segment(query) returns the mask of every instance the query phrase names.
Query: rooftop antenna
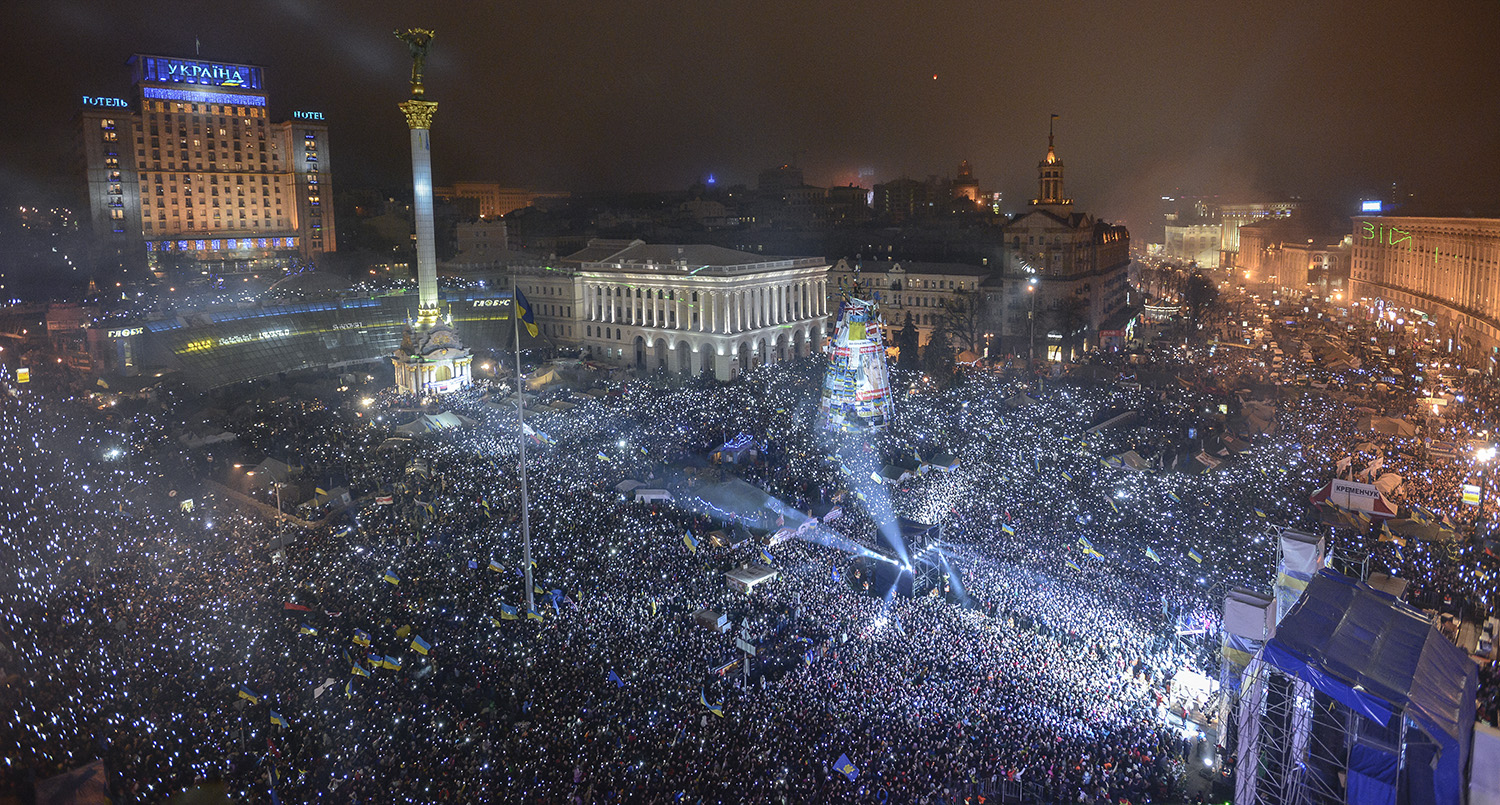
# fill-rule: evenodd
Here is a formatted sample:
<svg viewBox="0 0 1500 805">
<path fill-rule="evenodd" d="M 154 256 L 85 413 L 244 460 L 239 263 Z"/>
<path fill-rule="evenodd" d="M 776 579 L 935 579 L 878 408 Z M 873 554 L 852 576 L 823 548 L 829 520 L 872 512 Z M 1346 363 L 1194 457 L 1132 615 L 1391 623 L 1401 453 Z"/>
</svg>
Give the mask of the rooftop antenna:
<svg viewBox="0 0 1500 805">
<path fill-rule="evenodd" d="M 201 42 L 199 38 L 195 37 L 195 55 L 201 56 Z"/>
</svg>

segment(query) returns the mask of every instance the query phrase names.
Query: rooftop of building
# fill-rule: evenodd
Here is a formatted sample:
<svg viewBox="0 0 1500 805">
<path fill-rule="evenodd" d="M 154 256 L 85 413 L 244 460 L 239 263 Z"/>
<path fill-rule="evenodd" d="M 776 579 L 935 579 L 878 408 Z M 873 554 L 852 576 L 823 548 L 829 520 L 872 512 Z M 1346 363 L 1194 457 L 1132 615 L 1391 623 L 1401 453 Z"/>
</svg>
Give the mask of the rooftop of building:
<svg viewBox="0 0 1500 805">
<path fill-rule="evenodd" d="M 710 268 L 744 268 L 786 263 L 810 265 L 815 262 L 822 263 L 822 258 L 769 256 L 704 244 L 649 244 L 639 240 L 619 240 L 591 239 L 585 248 L 558 260 L 561 264 L 592 268 L 624 269 L 634 267 L 667 268 L 673 267 L 694 271 Z"/>
<path fill-rule="evenodd" d="M 995 270 L 989 267 L 960 263 L 931 262 L 900 260 L 893 261 L 845 262 L 849 267 L 862 273 L 887 273 L 898 269 L 908 274 L 922 274 L 958 276 L 987 276 Z"/>
</svg>

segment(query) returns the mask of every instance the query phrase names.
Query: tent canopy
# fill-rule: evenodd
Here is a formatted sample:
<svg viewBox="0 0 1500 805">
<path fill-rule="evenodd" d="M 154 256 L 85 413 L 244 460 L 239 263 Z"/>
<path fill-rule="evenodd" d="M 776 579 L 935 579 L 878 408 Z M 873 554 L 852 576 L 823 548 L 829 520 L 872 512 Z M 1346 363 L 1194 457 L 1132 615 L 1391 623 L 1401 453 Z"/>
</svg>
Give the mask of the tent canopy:
<svg viewBox="0 0 1500 805">
<path fill-rule="evenodd" d="M 1476 668 L 1463 651 L 1449 642 L 1432 626 L 1425 614 L 1366 584 L 1326 569 L 1320 571 L 1265 645 L 1263 658 L 1266 663 L 1302 680 L 1379 725 L 1387 726 L 1397 714 L 1410 719 L 1440 748 L 1439 762 L 1433 774 L 1432 796 L 1422 801 L 1457 804 L 1475 719 Z"/>
</svg>

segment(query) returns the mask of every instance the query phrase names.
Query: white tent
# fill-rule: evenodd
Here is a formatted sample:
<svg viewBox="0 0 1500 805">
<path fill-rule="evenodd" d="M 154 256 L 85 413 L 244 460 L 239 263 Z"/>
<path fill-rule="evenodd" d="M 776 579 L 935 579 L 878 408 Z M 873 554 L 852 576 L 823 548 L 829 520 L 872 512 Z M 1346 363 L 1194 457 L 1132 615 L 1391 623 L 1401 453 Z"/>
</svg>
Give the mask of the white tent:
<svg viewBox="0 0 1500 805">
<path fill-rule="evenodd" d="M 1404 479 L 1401 475 L 1394 473 L 1384 473 L 1378 477 L 1373 481 L 1373 485 L 1383 494 L 1388 496 L 1393 494 L 1402 486 Z"/>
</svg>

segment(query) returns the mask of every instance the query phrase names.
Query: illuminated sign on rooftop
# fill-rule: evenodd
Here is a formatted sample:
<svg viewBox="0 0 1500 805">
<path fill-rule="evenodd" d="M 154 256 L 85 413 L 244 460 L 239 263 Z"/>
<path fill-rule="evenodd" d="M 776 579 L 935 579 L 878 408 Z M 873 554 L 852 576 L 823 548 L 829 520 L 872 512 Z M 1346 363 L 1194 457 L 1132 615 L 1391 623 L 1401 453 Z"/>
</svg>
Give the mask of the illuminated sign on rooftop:
<svg viewBox="0 0 1500 805">
<path fill-rule="evenodd" d="M 153 56 L 137 56 L 140 82 L 200 85 L 251 90 L 262 90 L 261 68 L 244 65 L 220 63 L 189 59 L 182 59 Z"/>
<path fill-rule="evenodd" d="M 293 111 L 293 117 L 297 119 L 312 120 L 324 120 L 324 113 L 317 111 Z"/>
<path fill-rule="evenodd" d="M 129 104 L 126 100 L 118 98 L 99 96 L 86 96 L 82 96 L 82 101 L 85 106 L 107 107 L 120 108 L 128 108 Z"/>
<path fill-rule="evenodd" d="M 1381 214 L 1383 205 L 1381 200 L 1361 200 L 1361 213 L 1370 213 Z"/>
</svg>

